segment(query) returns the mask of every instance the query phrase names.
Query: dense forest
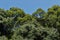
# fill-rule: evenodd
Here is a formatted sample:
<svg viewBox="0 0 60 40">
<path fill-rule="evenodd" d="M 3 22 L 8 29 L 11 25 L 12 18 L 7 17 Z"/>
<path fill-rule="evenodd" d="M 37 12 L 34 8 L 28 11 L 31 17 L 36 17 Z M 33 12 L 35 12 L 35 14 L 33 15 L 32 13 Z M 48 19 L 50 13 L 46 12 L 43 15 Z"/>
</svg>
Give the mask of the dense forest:
<svg viewBox="0 0 60 40">
<path fill-rule="evenodd" d="M 34 13 L 33 11 L 32 15 L 24 12 L 22 9 L 16 7 L 12 7 L 8 10 L 7 10 L 0 8 L 0 40 L 60 40 L 60 6 L 59 5 L 56 5 L 52 6 L 52 7 L 47 9 L 47 11 L 42 10 L 44 9 L 38 8 Z"/>
</svg>

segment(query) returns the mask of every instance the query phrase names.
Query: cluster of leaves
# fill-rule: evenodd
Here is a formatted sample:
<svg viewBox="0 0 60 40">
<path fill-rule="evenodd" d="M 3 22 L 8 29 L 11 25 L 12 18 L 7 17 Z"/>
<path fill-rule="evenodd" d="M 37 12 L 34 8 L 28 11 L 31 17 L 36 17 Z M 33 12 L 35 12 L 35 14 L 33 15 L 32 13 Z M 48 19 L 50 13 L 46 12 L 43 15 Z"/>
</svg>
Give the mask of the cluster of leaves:
<svg viewBox="0 0 60 40">
<path fill-rule="evenodd" d="M 8 10 L 5 10 L 0 8 L 0 40 L 60 40 L 60 6 L 56 5 L 52 6 L 54 7 L 49 8 L 47 12 L 46 12 L 40 8 L 37 9 L 32 15 L 28 14 L 25 13 L 22 9 L 13 7 Z"/>
</svg>

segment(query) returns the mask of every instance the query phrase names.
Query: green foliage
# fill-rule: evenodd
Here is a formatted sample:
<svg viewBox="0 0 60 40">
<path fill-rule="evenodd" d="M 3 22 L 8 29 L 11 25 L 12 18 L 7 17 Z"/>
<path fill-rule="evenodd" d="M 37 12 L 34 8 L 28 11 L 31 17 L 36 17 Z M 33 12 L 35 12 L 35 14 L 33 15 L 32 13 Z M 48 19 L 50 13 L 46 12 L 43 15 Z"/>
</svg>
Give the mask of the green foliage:
<svg viewBox="0 0 60 40">
<path fill-rule="evenodd" d="M 9 40 L 4 36 L 0 36 L 0 40 Z"/>
<path fill-rule="evenodd" d="M 36 11 L 36 13 L 35 11 L 32 15 L 38 18 L 42 18 L 44 13 L 45 13 L 44 10 L 43 10 L 40 8 L 39 7 Z"/>
<path fill-rule="evenodd" d="M 12 7 L 8 10 L 5 10 L 0 8 L 0 40 L 60 40 L 60 6 L 56 5 L 52 6 L 54 7 L 49 8 L 47 12 L 46 12 L 40 8 L 37 9 L 32 15 L 28 14 L 27 14 L 21 9 L 16 7 Z"/>
</svg>

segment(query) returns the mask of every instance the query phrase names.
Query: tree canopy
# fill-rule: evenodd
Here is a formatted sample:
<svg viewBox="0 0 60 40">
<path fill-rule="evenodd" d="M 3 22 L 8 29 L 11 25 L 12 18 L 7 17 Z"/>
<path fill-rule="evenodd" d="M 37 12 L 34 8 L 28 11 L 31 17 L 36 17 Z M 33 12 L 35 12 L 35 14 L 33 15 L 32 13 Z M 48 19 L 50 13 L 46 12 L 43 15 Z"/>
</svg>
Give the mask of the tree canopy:
<svg viewBox="0 0 60 40">
<path fill-rule="evenodd" d="M 52 6 L 50 9 L 49 7 L 47 12 L 46 13 L 43 9 L 39 8 L 34 12 L 33 11 L 32 15 L 26 13 L 21 9 L 16 7 L 12 7 L 8 10 L 7 10 L 0 8 L 0 40 L 60 40 L 60 6 L 59 5 L 56 5 Z"/>
</svg>

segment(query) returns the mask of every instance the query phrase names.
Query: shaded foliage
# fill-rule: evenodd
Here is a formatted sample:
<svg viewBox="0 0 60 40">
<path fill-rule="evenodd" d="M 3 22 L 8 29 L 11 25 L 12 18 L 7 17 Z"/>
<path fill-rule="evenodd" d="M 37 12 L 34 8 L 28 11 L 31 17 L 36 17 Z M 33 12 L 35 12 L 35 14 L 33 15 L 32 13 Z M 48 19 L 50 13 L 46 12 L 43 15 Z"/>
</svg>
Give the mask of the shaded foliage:
<svg viewBox="0 0 60 40">
<path fill-rule="evenodd" d="M 47 12 L 46 12 L 40 8 L 37 9 L 32 15 L 28 14 L 26 14 L 23 10 L 19 8 L 13 7 L 8 10 L 5 10 L 0 8 L 0 40 L 60 40 L 60 6 L 56 5 L 52 6 L 54 7 L 49 8 Z"/>
</svg>

